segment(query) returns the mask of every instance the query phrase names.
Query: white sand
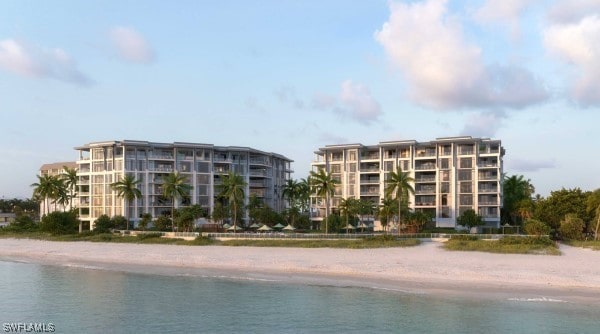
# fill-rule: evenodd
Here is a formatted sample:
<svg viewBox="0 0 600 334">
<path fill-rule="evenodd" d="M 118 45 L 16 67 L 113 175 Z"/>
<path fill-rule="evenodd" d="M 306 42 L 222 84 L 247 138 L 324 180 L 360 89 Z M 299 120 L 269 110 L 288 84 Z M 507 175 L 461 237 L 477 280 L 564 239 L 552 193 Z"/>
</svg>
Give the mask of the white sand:
<svg viewBox="0 0 600 334">
<path fill-rule="evenodd" d="M 0 260 L 17 260 L 48 264 L 75 265 L 95 265 L 103 268 L 161 273 L 162 268 L 176 274 L 205 271 L 234 273 L 238 276 L 261 278 L 270 278 L 301 283 L 346 285 L 395 289 L 414 292 L 433 291 L 472 293 L 499 292 L 520 295 L 542 295 L 581 298 L 600 303 L 600 251 L 561 246 L 562 256 L 495 254 L 476 252 L 452 252 L 443 250 L 440 243 L 428 242 L 416 247 L 360 250 L 323 248 L 319 249 L 246 247 L 153 245 L 79 242 L 56 242 L 20 239 L 0 239 Z"/>
</svg>

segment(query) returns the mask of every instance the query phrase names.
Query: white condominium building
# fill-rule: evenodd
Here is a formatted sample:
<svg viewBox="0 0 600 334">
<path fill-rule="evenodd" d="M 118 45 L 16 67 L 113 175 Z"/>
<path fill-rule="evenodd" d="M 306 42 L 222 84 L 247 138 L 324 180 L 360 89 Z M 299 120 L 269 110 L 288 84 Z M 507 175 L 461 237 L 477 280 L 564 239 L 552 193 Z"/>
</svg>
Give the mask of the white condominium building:
<svg viewBox="0 0 600 334">
<path fill-rule="evenodd" d="M 409 202 L 410 209 L 429 213 L 438 227 L 456 227 L 456 218 L 468 209 L 472 209 L 482 216 L 488 227 L 500 227 L 500 209 L 502 205 L 502 182 L 504 150 L 499 139 L 460 137 L 439 138 L 429 142 L 418 142 L 414 140 L 402 141 L 381 142 L 377 145 L 366 146 L 361 144 L 327 145 L 315 152 L 315 158 L 311 165 L 312 170 L 324 169 L 340 182 L 331 201 L 331 207 L 335 209 L 343 198 L 357 198 L 371 201 L 377 206 L 385 196 L 385 181 L 389 172 L 395 171 L 399 165 L 403 172 L 407 172 L 414 180 L 415 193 L 410 195 Z M 322 199 L 312 198 L 312 220 L 319 221 L 324 218 L 325 204 Z M 380 227 L 379 221 L 375 221 L 375 226 Z"/>
<path fill-rule="evenodd" d="M 130 216 L 137 222 L 142 214 L 149 213 L 155 218 L 163 214 L 169 214 L 172 200 L 163 198 L 163 178 L 175 170 L 185 176 L 192 189 L 189 198 L 177 202 L 176 206 L 199 204 L 211 213 L 219 191 L 217 186 L 222 182 L 222 176 L 230 171 L 242 175 L 247 184 L 245 191 L 245 205 L 251 195 L 255 195 L 274 210 L 279 211 L 285 208 L 285 201 L 281 198 L 282 188 L 286 180 L 290 178 L 292 160 L 278 154 L 265 152 L 246 147 L 223 147 L 210 144 L 180 143 L 157 143 L 144 141 L 125 140 L 119 141 L 94 142 L 75 148 L 80 154 L 77 162 L 79 179 L 79 196 L 80 219 L 85 222 L 89 222 L 91 228 L 98 217 L 104 214 L 109 216 L 124 215 L 124 205 L 130 205 L 111 188 L 111 183 L 118 181 L 125 175 L 132 175 L 140 181 L 139 185 L 142 195 L 128 210 Z"/>
</svg>

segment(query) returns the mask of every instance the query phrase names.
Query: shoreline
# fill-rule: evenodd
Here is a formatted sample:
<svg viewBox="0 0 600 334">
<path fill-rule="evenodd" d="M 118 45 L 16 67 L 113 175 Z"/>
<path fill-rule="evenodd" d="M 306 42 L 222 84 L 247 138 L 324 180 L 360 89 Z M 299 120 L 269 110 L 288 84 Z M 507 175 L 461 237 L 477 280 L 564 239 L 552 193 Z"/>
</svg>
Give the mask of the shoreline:
<svg viewBox="0 0 600 334">
<path fill-rule="evenodd" d="M 88 269 L 119 271 L 140 274 L 214 278 L 253 281 L 277 284 L 296 284 L 320 286 L 355 287 L 420 295 L 445 295 L 451 297 L 487 297 L 495 299 L 530 301 L 549 301 L 600 304 L 600 252 L 561 245 L 562 256 L 527 255 L 444 251 L 436 241 L 408 248 L 358 249 L 237 247 L 217 246 L 190 246 L 77 242 L 62 242 L 22 239 L 0 239 L 0 261 L 12 261 Z"/>
</svg>

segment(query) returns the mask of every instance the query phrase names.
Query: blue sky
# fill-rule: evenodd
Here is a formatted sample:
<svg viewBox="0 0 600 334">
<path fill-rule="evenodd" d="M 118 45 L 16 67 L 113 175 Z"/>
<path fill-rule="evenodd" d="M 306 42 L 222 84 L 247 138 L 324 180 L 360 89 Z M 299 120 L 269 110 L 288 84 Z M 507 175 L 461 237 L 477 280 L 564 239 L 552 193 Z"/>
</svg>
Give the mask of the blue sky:
<svg viewBox="0 0 600 334">
<path fill-rule="evenodd" d="M 294 160 L 295 179 L 307 176 L 314 150 L 328 144 L 352 143 L 375 144 L 381 141 L 414 139 L 425 142 L 439 137 L 463 135 L 501 139 L 506 150 L 505 173 L 526 175 L 543 197 L 562 187 L 592 190 L 600 187 L 600 159 L 597 133 L 600 128 L 600 0 L 556 1 L 545 0 L 309 1 L 264 1 L 2 1 L 0 8 L 0 114 L 3 120 L 0 132 L 0 197 L 29 197 L 37 171 L 43 163 L 74 160 L 78 157 L 73 147 L 94 141 L 132 139 L 165 142 L 179 141 L 244 146 L 280 153 Z"/>
</svg>

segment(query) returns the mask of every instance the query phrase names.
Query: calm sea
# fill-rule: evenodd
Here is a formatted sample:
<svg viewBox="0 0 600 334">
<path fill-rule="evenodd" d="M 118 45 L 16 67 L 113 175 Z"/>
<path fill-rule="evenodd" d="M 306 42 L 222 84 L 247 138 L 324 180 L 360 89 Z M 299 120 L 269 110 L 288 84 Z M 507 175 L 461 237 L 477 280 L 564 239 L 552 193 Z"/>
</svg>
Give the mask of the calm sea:
<svg viewBox="0 0 600 334">
<path fill-rule="evenodd" d="M 166 276 L 0 261 L 0 320 L 3 324 L 2 332 L 10 331 L 10 325 L 37 323 L 52 327 L 56 333 L 392 333 L 598 333 L 600 329 L 600 311 L 597 306 L 582 305 L 540 299 L 535 301 L 518 299 L 494 300 L 489 298 L 477 300 L 402 293 L 370 289 L 299 285 L 247 280 L 239 278 L 219 278 Z"/>
</svg>

